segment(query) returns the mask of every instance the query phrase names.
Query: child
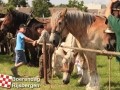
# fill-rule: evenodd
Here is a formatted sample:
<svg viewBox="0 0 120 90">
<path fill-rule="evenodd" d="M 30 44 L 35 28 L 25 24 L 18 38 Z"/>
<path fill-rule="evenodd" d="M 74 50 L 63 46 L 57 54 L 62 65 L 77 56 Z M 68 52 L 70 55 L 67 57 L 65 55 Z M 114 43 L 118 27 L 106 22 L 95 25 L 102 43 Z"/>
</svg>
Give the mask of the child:
<svg viewBox="0 0 120 90">
<path fill-rule="evenodd" d="M 16 55 L 15 58 L 15 66 L 11 68 L 11 70 L 14 76 L 17 77 L 19 76 L 17 71 L 18 67 L 19 67 L 26 63 L 25 50 L 25 41 L 31 43 L 33 43 L 35 41 L 25 36 L 24 34 L 26 31 L 26 26 L 23 24 L 22 23 L 19 27 L 19 29 L 17 35 L 16 41 L 15 54 Z"/>
</svg>

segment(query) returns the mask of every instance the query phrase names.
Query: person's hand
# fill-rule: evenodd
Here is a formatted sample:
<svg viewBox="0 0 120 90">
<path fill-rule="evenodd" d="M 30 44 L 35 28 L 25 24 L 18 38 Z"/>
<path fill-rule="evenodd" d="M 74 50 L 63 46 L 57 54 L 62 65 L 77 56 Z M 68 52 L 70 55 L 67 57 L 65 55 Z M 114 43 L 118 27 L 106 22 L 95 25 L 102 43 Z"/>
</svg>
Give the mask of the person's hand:
<svg viewBox="0 0 120 90">
<path fill-rule="evenodd" d="M 38 41 L 33 41 L 32 45 L 35 46 L 36 46 L 37 42 Z"/>
</svg>

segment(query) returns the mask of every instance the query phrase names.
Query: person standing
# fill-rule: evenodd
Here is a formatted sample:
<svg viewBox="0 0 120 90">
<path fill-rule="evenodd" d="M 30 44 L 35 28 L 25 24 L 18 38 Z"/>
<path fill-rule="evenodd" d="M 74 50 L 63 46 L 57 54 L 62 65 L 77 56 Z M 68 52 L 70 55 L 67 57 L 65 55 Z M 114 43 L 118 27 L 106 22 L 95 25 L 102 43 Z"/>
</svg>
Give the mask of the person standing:
<svg viewBox="0 0 120 90">
<path fill-rule="evenodd" d="M 116 51 L 119 52 L 120 52 L 120 1 L 116 0 L 111 0 L 108 6 L 107 7 L 105 14 L 105 15 L 108 20 L 108 24 L 111 29 L 115 34 L 116 38 Z M 120 63 L 120 56 L 116 56 L 117 61 L 119 61 Z"/>
<path fill-rule="evenodd" d="M 33 46 L 38 45 L 39 45 L 39 44 L 44 42 L 45 39 L 47 44 L 48 42 L 49 44 L 49 41 L 50 33 L 49 35 L 50 31 L 51 30 L 47 29 L 47 25 L 43 25 L 39 24 L 37 25 L 36 25 L 35 29 L 39 35 L 39 39 L 35 41 L 34 40 Z M 39 59 L 39 77 L 42 78 L 44 77 L 44 73 L 43 62 L 43 47 L 42 50 L 42 54 Z M 50 49 L 48 45 L 46 48 L 46 57 L 47 61 L 46 59 L 47 63 L 46 61 L 47 71 L 50 70 L 50 66 L 51 67 L 49 63 L 50 63 L 50 57 L 52 57 L 48 55 L 52 54 L 48 51 L 51 51 L 51 46 Z M 50 75 L 50 74 L 49 73 L 49 75 Z"/>
<path fill-rule="evenodd" d="M 11 68 L 11 70 L 13 74 L 15 77 L 19 77 L 18 72 L 18 68 L 23 65 L 27 63 L 25 55 L 25 42 L 32 43 L 35 41 L 25 36 L 24 34 L 26 31 L 26 27 L 27 29 L 26 25 L 22 24 L 19 26 L 19 29 L 17 33 L 16 43 L 15 52 L 15 56 L 16 54 L 15 59 L 15 66 Z"/>
</svg>

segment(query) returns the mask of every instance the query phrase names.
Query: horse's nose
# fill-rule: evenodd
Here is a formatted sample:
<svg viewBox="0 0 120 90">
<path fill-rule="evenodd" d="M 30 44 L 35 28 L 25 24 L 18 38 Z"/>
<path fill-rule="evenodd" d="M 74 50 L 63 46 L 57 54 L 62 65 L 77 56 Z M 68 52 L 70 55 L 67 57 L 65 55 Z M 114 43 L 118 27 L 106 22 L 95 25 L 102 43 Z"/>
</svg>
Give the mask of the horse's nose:
<svg viewBox="0 0 120 90">
<path fill-rule="evenodd" d="M 49 42 L 54 45 L 56 48 L 58 46 L 59 42 L 55 40 L 53 40 Z"/>
<path fill-rule="evenodd" d="M 71 81 L 67 80 L 63 80 L 64 85 L 65 84 L 67 84 Z"/>
</svg>

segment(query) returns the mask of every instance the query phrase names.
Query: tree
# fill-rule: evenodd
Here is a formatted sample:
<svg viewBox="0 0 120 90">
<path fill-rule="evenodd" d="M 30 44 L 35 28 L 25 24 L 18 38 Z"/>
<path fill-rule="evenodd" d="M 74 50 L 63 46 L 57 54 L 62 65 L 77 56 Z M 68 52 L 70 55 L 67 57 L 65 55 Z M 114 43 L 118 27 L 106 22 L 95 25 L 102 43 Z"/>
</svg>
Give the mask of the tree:
<svg viewBox="0 0 120 90">
<path fill-rule="evenodd" d="M 0 5 L 4 4 L 3 3 L 3 2 L 4 1 L 0 0 Z"/>
<path fill-rule="evenodd" d="M 35 12 L 33 12 L 35 16 L 42 17 L 44 15 L 46 17 L 50 16 L 49 6 L 50 7 L 54 6 L 49 2 L 51 1 L 48 0 L 33 0 L 32 5 L 33 3 L 33 11 Z"/>
<path fill-rule="evenodd" d="M 8 0 L 8 5 L 10 5 L 16 7 L 18 5 L 18 1 L 20 0 Z"/>
<path fill-rule="evenodd" d="M 57 7 L 67 7 L 67 4 L 59 4 L 61 5 L 57 5 Z"/>
<path fill-rule="evenodd" d="M 8 0 L 8 5 L 11 5 L 15 7 L 18 5 L 19 6 L 24 6 L 24 8 L 27 4 L 26 0 Z"/>
<path fill-rule="evenodd" d="M 75 7 L 79 10 L 83 11 L 87 11 L 87 7 L 85 6 L 84 5 L 84 1 L 73 0 L 69 0 L 69 2 L 67 6 L 70 7 Z"/>
<path fill-rule="evenodd" d="M 19 0 L 19 5 L 23 5 L 21 6 L 26 7 L 27 4 L 29 4 L 25 1 L 27 0 Z"/>
</svg>

